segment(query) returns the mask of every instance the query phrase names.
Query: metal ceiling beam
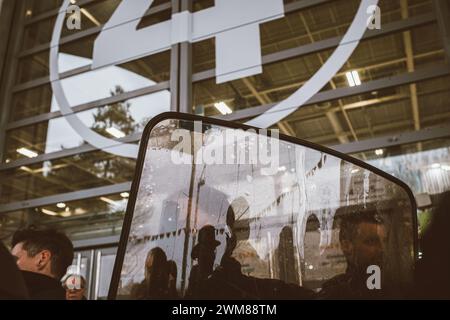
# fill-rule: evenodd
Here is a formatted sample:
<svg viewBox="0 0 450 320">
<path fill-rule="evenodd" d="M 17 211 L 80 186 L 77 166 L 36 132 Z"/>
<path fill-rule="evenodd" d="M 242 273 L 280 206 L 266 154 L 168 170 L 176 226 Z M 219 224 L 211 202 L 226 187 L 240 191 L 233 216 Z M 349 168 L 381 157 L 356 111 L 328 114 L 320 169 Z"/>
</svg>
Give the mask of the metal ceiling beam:
<svg viewBox="0 0 450 320">
<path fill-rule="evenodd" d="M 242 80 L 244 84 L 250 91 L 253 96 L 263 105 L 272 103 L 271 99 L 266 95 L 258 92 L 249 78 L 243 78 Z M 284 134 L 296 137 L 296 133 L 295 131 L 289 123 L 285 121 L 282 121 L 277 124 L 281 132 Z"/>
<path fill-rule="evenodd" d="M 435 16 L 436 16 L 443 43 L 443 46 L 447 56 L 447 61 L 450 62 L 450 4 L 448 0 L 433 0 L 433 4 Z"/>
<path fill-rule="evenodd" d="M 341 143 L 345 143 L 349 142 L 347 135 L 342 135 L 343 129 L 341 124 L 335 112 L 327 112 L 326 115 L 330 123 L 333 130 Z M 302 12 L 299 13 L 300 18 L 308 36 L 311 43 L 315 42 L 314 38 L 311 33 L 311 32 Z M 358 140 L 352 125 L 346 113 L 342 108 L 343 104 L 339 98 L 338 103 L 350 129 L 353 135 L 355 140 Z M 321 66 L 325 63 L 320 53 L 316 53 Z M 330 82 L 332 89 L 336 89 L 337 87 L 333 79 L 331 79 Z"/>
<path fill-rule="evenodd" d="M 365 93 L 384 89 L 386 88 L 399 86 L 430 79 L 445 76 L 450 74 L 450 65 L 437 65 L 420 69 L 413 72 L 408 72 L 388 78 L 378 79 L 363 83 L 360 86 L 352 87 L 339 88 L 335 90 L 329 90 L 320 92 L 311 98 L 305 105 L 310 105 L 346 97 L 353 96 Z M 226 115 L 220 115 L 216 117 L 218 118 L 235 121 L 248 119 L 257 116 L 271 108 L 275 104 L 269 104 L 236 111 L 232 114 Z"/>
<path fill-rule="evenodd" d="M 415 69 L 414 62 L 414 58 L 413 47 L 412 42 L 411 31 L 404 31 L 402 35 L 403 39 L 403 43 L 406 57 L 407 67 L 408 72 L 413 72 Z M 415 130 L 420 130 L 420 119 L 419 106 L 417 94 L 417 85 L 413 83 L 409 85 L 412 112 Z M 408 0 L 400 0 L 401 12 L 402 19 L 406 20 L 409 16 L 408 7 Z"/>
<path fill-rule="evenodd" d="M 363 67 L 356 67 L 351 69 L 359 72 L 362 71 L 368 71 L 373 69 L 377 69 L 385 67 L 388 67 L 392 65 L 406 62 L 406 57 L 392 60 Z M 297 82 L 288 84 L 259 91 L 260 93 L 269 94 L 269 93 L 292 89 L 293 88 L 298 88 L 306 82 L 307 80 Z M 444 52 L 442 49 L 428 52 L 415 55 L 414 58 L 416 60 L 423 58 L 441 54 Z M 345 76 L 347 70 L 337 73 L 334 78 Z"/>
<path fill-rule="evenodd" d="M 376 132 L 392 130 L 393 129 L 407 129 L 408 132 L 411 128 L 411 120 L 399 120 L 399 121 L 388 123 L 380 124 L 372 127 L 372 130 Z M 337 137 L 333 134 L 326 135 L 313 137 L 307 137 L 306 140 L 316 143 L 326 145 L 330 145 L 330 141 L 334 141 Z M 450 118 L 450 112 L 441 114 L 429 116 L 423 119 L 424 124 L 437 121 L 436 120 L 446 119 Z M 365 135 L 370 134 L 370 128 L 358 128 L 357 133 L 361 135 Z M 347 132 L 342 133 L 349 136 L 351 132 Z M 363 141 L 369 140 L 368 138 Z"/>
<path fill-rule="evenodd" d="M 41 162 L 54 160 L 58 159 L 77 155 L 83 153 L 98 151 L 102 151 L 88 144 L 84 144 L 79 147 L 66 149 L 59 151 L 45 154 L 41 154 L 34 158 L 24 158 L 7 163 L 0 164 L 0 172 L 4 170 L 8 170 L 19 167 L 24 166 L 30 165 Z M 130 143 L 135 142 L 140 140 L 142 132 L 138 132 L 126 137 L 118 139 L 116 140 L 126 143 Z"/>
<path fill-rule="evenodd" d="M 450 125 L 446 125 L 444 126 L 433 127 L 422 129 L 417 131 L 407 132 L 396 135 L 390 135 L 378 138 L 349 143 L 350 144 L 332 146 L 333 149 L 348 154 L 352 154 L 372 150 L 389 147 L 437 139 L 450 137 Z"/>
<path fill-rule="evenodd" d="M 116 194 L 123 192 L 129 191 L 131 188 L 131 182 L 127 182 L 104 187 L 93 188 L 51 196 L 34 199 L 27 200 L 0 205 L 0 213 L 8 212 L 30 208 L 40 207 L 54 204 L 60 202 L 68 202 L 85 199 L 98 197 L 107 195 Z"/>
</svg>

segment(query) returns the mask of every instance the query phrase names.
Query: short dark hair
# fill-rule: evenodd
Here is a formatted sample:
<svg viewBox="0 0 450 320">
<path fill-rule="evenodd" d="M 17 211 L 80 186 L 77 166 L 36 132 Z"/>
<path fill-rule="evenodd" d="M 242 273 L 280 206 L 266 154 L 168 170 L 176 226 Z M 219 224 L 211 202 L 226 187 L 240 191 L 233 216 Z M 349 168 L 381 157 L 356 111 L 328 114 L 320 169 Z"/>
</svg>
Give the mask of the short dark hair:
<svg viewBox="0 0 450 320">
<path fill-rule="evenodd" d="M 67 269 L 72 263 L 74 255 L 73 250 L 73 244 L 65 234 L 54 230 L 46 230 L 24 229 L 15 232 L 12 239 L 12 247 L 22 242 L 23 248 L 31 258 L 43 250 L 47 250 L 51 252 L 51 270 L 53 274 L 60 278 L 64 275 Z"/>
<path fill-rule="evenodd" d="M 382 224 L 383 220 L 376 210 L 367 210 L 360 212 L 348 211 L 340 217 L 340 225 L 339 238 L 340 242 L 345 240 L 349 241 L 353 241 L 357 234 L 357 227 L 362 223 Z"/>
</svg>

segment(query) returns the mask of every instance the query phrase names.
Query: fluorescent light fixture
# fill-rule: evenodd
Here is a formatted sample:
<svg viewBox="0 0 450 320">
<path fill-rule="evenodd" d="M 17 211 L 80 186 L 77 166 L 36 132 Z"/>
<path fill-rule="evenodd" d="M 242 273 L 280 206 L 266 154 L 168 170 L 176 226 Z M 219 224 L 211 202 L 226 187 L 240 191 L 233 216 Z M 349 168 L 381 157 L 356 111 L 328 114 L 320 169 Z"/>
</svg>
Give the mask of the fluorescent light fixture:
<svg viewBox="0 0 450 320">
<path fill-rule="evenodd" d="M 64 209 L 66 206 L 66 204 L 62 202 L 61 203 L 57 203 L 56 206 L 61 209 Z"/>
<path fill-rule="evenodd" d="M 116 205 L 116 202 L 108 198 L 104 197 L 100 197 L 100 200 L 107 203 L 112 205 Z"/>
<path fill-rule="evenodd" d="M 105 130 L 111 135 L 116 138 L 121 138 L 125 137 L 125 133 L 124 133 L 120 130 L 116 128 L 112 127 L 108 128 Z"/>
<path fill-rule="evenodd" d="M 361 81 L 359 75 L 357 71 L 352 71 L 352 75 L 354 80 L 355 85 L 357 86 L 361 85 Z"/>
<path fill-rule="evenodd" d="M 53 211 L 45 209 L 41 209 L 42 213 L 46 214 L 47 215 L 54 216 L 58 216 L 59 214 Z"/>
<path fill-rule="evenodd" d="M 101 24 L 90 12 L 83 8 L 80 9 L 80 10 L 88 19 L 92 21 L 95 25 L 100 26 Z"/>
<path fill-rule="evenodd" d="M 383 155 L 384 153 L 383 149 L 376 149 L 375 152 L 376 155 L 379 156 Z"/>
<path fill-rule="evenodd" d="M 438 169 L 442 166 L 438 163 L 433 163 L 431 166 L 431 168 L 436 169 Z"/>
<path fill-rule="evenodd" d="M 441 168 L 446 171 L 450 171 L 450 165 L 442 165 Z"/>
<path fill-rule="evenodd" d="M 218 103 L 214 103 L 215 108 L 223 115 L 230 114 L 232 113 L 232 111 L 229 107 L 225 102 L 220 102 Z"/>
<path fill-rule="evenodd" d="M 353 77 L 351 72 L 346 72 L 346 75 L 348 83 L 350 87 L 354 87 L 355 85 L 355 81 L 354 83 Z"/>
<path fill-rule="evenodd" d="M 127 192 L 123 192 L 119 195 L 123 198 L 129 198 L 129 193 Z"/>
<path fill-rule="evenodd" d="M 279 173 L 280 172 L 282 172 L 286 171 L 286 167 L 284 166 L 282 166 L 278 168 Z"/>
<path fill-rule="evenodd" d="M 350 72 L 346 72 L 346 76 L 349 86 L 352 87 L 361 85 L 361 81 L 359 75 L 357 71 L 352 71 Z"/>
<path fill-rule="evenodd" d="M 35 152 L 28 149 L 24 147 L 23 147 L 16 150 L 19 154 L 23 155 L 29 158 L 33 158 L 38 156 L 39 155 Z"/>
<path fill-rule="evenodd" d="M 354 169 L 350 172 L 353 174 L 357 173 L 358 171 L 359 173 L 359 169 Z"/>
</svg>

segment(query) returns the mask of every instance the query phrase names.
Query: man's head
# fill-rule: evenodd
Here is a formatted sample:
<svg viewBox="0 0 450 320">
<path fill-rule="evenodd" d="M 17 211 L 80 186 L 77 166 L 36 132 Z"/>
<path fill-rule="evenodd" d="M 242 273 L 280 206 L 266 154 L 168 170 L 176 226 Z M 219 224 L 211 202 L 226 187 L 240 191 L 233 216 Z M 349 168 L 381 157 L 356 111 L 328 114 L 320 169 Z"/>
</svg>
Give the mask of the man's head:
<svg viewBox="0 0 450 320">
<path fill-rule="evenodd" d="M 52 230 L 36 230 L 26 229 L 17 231 L 14 235 L 12 241 L 12 255 L 15 256 L 18 267 L 22 270 L 43 274 L 54 278 L 59 279 L 64 275 L 69 265 L 71 265 L 73 258 L 73 246 L 70 240 L 62 233 Z"/>
<path fill-rule="evenodd" d="M 365 272 L 368 266 L 373 265 L 381 266 L 383 261 L 383 244 L 385 236 L 384 226 L 381 219 L 377 215 L 375 211 L 367 211 L 358 213 L 350 213 L 341 218 L 339 238 L 342 250 L 350 267 L 357 271 Z"/>
</svg>

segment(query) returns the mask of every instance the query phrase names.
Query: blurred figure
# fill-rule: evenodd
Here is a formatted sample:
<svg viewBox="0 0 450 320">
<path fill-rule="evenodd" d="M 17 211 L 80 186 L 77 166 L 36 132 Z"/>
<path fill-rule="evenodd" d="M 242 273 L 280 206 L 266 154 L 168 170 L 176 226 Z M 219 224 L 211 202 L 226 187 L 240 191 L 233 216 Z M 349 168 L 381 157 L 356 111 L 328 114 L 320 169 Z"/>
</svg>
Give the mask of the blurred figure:
<svg viewBox="0 0 450 320">
<path fill-rule="evenodd" d="M 437 207 L 433 213 L 431 222 L 422 238 L 423 259 L 419 260 L 416 266 L 416 272 L 415 276 L 416 288 L 415 293 L 413 298 L 428 299 L 450 299 L 450 206 L 450 191 L 446 191 L 442 196 Z"/>
<path fill-rule="evenodd" d="M 141 283 L 133 287 L 131 292 L 131 296 L 137 299 L 168 299 L 169 297 L 168 289 L 169 283 L 169 275 L 167 258 L 165 252 L 159 247 L 155 247 L 148 252 L 145 264 L 145 278 Z"/>
<path fill-rule="evenodd" d="M 299 284 L 299 277 L 298 262 L 295 255 L 295 248 L 294 244 L 293 231 L 291 226 L 284 226 L 280 233 L 279 239 L 279 243 L 278 247 L 275 252 L 275 255 L 278 261 L 279 279 L 287 283 L 295 284 Z"/>
<path fill-rule="evenodd" d="M 13 236 L 11 253 L 15 257 L 18 268 L 21 270 L 31 299 L 65 300 L 66 294 L 59 281 L 62 277 L 73 259 L 73 246 L 70 240 L 62 233 L 52 230 L 38 230 L 26 229 L 17 231 Z"/>
<path fill-rule="evenodd" d="M 220 242 L 215 239 L 215 228 L 209 224 L 199 230 L 198 237 L 198 243 L 193 248 L 191 254 L 191 258 L 198 261 L 198 264 L 193 266 L 190 273 L 188 289 L 186 294 L 186 298 L 191 299 L 196 299 L 203 295 L 202 290 L 202 284 L 213 272 L 214 263 L 216 255 L 216 247 L 220 245 Z"/>
<path fill-rule="evenodd" d="M 220 266 L 209 276 L 201 283 L 201 287 L 198 298 L 203 299 L 230 300 L 245 299 L 309 299 L 313 298 L 312 292 L 297 285 L 287 284 L 279 279 L 261 279 L 249 276 L 245 276 L 242 272 L 241 264 L 232 255 L 238 244 L 235 222 L 235 213 L 231 204 L 227 212 L 226 221 L 227 225 L 226 246 L 224 254 L 222 257 Z M 249 239 L 249 219 L 240 220 L 241 241 L 245 241 Z"/>
<path fill-rule="evenodd" d="M 86 288 L 86 281 L 84 277 L 79 274 L 67 274 L 67 275 L 63 277 L 62 282 L 64 290 L 65 288 L 66 294 L 66 300 L 87 300 L 85 296 Z"/>
<path fill-rule="evenodd" d="M 324 283 L 322 289 L 319 293 L 319 298 L 324 299 L 372 299 L 381 297 L 381 289 L 369 290 L 367 287 L 367 280 L 369 276 L 367 273 L 367 267 L 371 265 L 376 265 L 381 268 L 383 261 L 383 245 L 385 234 L 384 226 L 381 220 L 377 215 L 375 211 L 366 211 L 359 213 L 348 213 L 341 218 L 339 239 L 342 250 L 347 262 L 347 268 L 345 273 L 337 276 Z"/>
<path fill-rule="evenodd" d="M 168 270 L 169 274 L 168 285 L 168 290 L 169 298 L 172 299 L 177 299 L 179 298 L 176 287 L 177 277 L 177 266 L 175 262 L 176 261 L 171 260 L 169 261 L 168 262 Z"/>
<path fill-rule="evenodd" d="M 15 300 L 28 299 L 28 292 L 22 275 L 18 268 L 14 258 L 3 244 L 4 243 L 0 242 L 0 264 L 1 268 L 0 277 L 0 299 L 13 299 Z"/>
</svg>

